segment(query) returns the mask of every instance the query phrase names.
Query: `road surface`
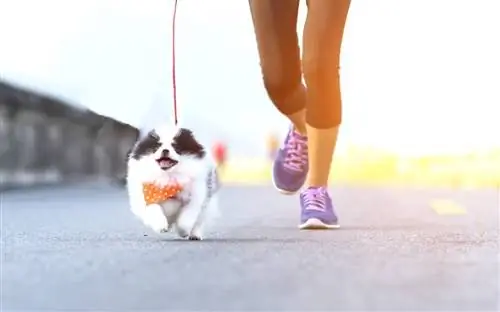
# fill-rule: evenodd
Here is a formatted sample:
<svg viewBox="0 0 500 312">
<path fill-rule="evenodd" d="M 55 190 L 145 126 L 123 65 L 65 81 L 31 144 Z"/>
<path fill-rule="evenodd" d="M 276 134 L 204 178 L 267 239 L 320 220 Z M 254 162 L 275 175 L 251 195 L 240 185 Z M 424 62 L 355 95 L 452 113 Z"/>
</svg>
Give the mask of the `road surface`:
<svg viewBox="0 0 500 312">
<path fill-rule="evenodd" d="M 341 215 L 342 229 L 328 232 L 301 232 L 297 230 L 297 198 L 279 195 L 269 187 L 225 187 L 221 192 L 222 216 L 206 241 L 181 241 L 166 235 L 152 235 L 128 212 L 125 190 L 100 184 L 55 189 L 5 193 L 2 199 L 2 283 L 2 303 L 4 311 L 17 309 L 37 311 L 46 310 L 167 311 L 278 310 L 282 311 L 353 310 L 498 310 L 499 297 L 499 219 L 498 192 L 494 190 L 459 191 L 398 188 L 334 188 L 333 193 Z"/>
</svg>

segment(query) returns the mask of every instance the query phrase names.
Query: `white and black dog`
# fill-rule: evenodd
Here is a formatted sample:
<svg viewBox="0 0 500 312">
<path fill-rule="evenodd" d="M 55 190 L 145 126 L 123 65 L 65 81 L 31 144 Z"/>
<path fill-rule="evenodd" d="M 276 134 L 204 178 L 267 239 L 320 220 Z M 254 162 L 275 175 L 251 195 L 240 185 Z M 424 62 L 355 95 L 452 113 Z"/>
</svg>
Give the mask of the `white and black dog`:
<svg viewBox="0 0 500 312">
<path fill-rule="evenodd" d="M 151 131 L 137 142 L 130 153 L 128 160 L 127 187 L 132 212 L 143 221 L 145 225 L 159 233 L 167 232 L 175 227 L 179 236 L 193 240 L 201 240 L 203 236 L 203 230 L 207 219 L 213 217 L 217 211 L 217 203 L 216 192 L 219 186 L 215 163 L 204 147 L 195 138 L 192 131 L 185 128 L 164 126 Z"/>
</svg>

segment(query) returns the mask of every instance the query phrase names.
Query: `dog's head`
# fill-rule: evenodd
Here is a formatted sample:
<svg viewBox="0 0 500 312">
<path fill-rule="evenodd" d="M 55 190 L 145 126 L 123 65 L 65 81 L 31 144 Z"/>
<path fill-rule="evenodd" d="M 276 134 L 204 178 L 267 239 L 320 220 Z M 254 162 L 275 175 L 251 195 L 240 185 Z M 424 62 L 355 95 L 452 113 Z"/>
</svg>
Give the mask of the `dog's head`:
<svg viewBox="0 0 500 312">
<path fill-rule="evenodd" d="M 152 130 L 144 137 L 137 142 L 130 154 L 130 158 L 143 163 L 147 164 L 148 168 L 156 168 L 160 171 L 167 172 L 176 171 L 182 162 L 189 159 L 190 160 L 201 159 L 205 157 L 205 149 L 195 138 L 192 132 L 185 128 L 169 128 L 165 127 Z"/>
</svg>

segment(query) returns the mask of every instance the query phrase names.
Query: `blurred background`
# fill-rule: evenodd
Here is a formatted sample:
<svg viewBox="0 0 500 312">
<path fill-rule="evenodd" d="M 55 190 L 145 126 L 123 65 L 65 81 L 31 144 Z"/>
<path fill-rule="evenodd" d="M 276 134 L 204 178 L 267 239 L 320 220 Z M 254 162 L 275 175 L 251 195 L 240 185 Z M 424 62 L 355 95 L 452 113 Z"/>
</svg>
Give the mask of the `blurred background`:
<svg viewBox="0 0 500 312">
<path fill-rule="evenodd" d="M 159 123 L 172 121 L 171 40 L 171 24 L 173 1 L 151 0 L 72 0 L 17 1 L 0 0 L 0 184 L 3 189 L 20 186 L 98 179 L 118 181 L 124 176 L 126 154 L 141 131 L 146 131 Z M 332 175 L 336 183 L 414 183 L 460 186 L 491 186 L 500 184 L 500 47 L 498 40 L 498 1 L 432 0 L 353 0 L 345 36 L 342 61 L 342 81 L 345 118 Z M 287 123 L 276 111 L 267 98 L 261 80 L 258 58 L 246 1 L 223 0 L 203 1 L 180 1 L 177 22 L 177 76 L 180 122 L 196 131 L 198 136 L 213 148 L 214 155 L 225 162 L 223 176 L 228 181 L 247 183 L 263 183 L 269 180 L 269 158 L 287 130 Z M 298 29 L 300 34 L 306 11 L 302 4 Z"/>
<path fill-rule="evenodd" d="M 147 311 L 292 310 L 313 311 L 353 310 L 424 311 L 498 311 L 500 294 L 499 262 L 500 150 L 500 0 L 351 0 L 341 64 L 344 120 L 332 171 L 332 196 L 343 227 L 341 231 L 297 231 L 299 199 L 280 195 L 270 186 L 270 162 L 288 129 L 287 121 L 273 107 L 264 90 L 247 0 L 179 0 L 177 20 L 177 86 L 180 121 L 209 147 L 221 166 L 221 217 L 202 243 L 184 241 L 175 234 L 155 235 L 129 212 L 124 182 L 127 154 L 139 136 L 160 123 L 173 122 L 171 32 L 173 0 L 0 0 L 0 311 Z M 298 27 L 300 35 L 307 8 L 302 2 Z"/>
</svg>

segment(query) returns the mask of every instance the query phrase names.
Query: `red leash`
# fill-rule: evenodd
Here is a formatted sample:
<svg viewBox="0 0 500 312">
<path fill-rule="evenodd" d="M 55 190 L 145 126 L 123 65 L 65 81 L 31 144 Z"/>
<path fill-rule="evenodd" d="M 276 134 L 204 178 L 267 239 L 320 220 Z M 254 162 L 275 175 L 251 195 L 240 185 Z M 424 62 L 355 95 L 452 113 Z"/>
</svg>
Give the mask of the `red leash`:
<svg viewBox="0 0 500 312">
<path fill-rule="evenodd" d="M 174 4 L 174 8 L 172 22 L 172 78 L 173 96 L 174 118 L 174 122 L 176 126 L 178 123 L 177 100 L 176 77 L 176 71 L 175 44 L 175 31 L 176 17 L 178 1 L 179 0 L 175 0 Z"/>
</svg>

